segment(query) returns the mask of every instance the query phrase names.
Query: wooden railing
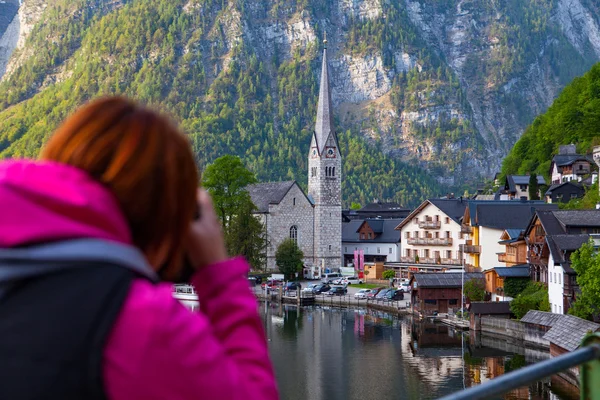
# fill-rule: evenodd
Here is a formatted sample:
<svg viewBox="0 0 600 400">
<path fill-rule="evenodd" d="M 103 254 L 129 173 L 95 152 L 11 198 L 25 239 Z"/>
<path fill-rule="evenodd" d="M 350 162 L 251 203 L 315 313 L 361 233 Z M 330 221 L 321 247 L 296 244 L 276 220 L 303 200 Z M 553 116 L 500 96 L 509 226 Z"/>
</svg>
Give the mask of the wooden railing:
<svg viewBox="0 0 600 400">
<path fill-rule="evenodd" d="M 448 246 L 453 244 L 453 239 L 451 238 L 408 238 L 407 243 L 411 245 L 431 245 Z"/>
<path fill-rule="evenodd" d="M 470 254 L 480 254 L 481 252 L 481 246 L 477 245 L 460 245 L 460 249 L 465 253 Z"/>
<path fill-rule="evenodd" d="M 441 226 L 441 221 L 419 221 L 419 227 L 422 229 L 439 229 Z"/>
</svg>

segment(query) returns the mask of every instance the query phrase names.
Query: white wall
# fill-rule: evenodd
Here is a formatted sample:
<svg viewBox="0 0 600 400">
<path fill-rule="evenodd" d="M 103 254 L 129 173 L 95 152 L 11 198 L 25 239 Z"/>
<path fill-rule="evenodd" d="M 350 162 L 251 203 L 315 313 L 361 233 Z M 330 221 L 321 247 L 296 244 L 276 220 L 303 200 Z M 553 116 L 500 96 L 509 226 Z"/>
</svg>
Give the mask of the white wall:
<svg viewBox="0 0 600 400">
<path fill-rule="evenodd" d="M 497 266 L 501 266 L 502 264 L 498 262 L 498 257 L 497 253 L 504 253 L 506 246 L 498 243 L 501 239 L 500 238 L 504 230 L 485 227 L 479 227 L 479 243 L 481 247 L 480 262 L 480 266 L 482 270 L 487 270 Z"/>
<path fill-rule="evenodd" d="M 424 250 L 429 249 L 430 257 L 434 257 L 435 251 L 440 251 L 440 258 L 446 258 L 446 252 L 451 250 L 453 259 L 459 259 L 459 244 L 464 244 L 465 240 L 460 238 L 460 234 L 461 226 L 451 218 L 449 218 L 449 223 L 446 223 L 446 217 L 449 217 L 437 207 L 430 203 L 410 221 L 403 226 L 401 230 L 402 250 L 401 257 L 406 256 L 406 249 L 411 250 L 412 255 L 416 249 L 420 258 L 424 258 Z M 409 244 L 405 234 L 409 232 L 412 239 L 417 231 L 420 238 L 424 238 L 427 232 L 431 232 L 435 237 L 435 232 L 439 232 L 440 238 L 445 238 L 446 231 L 450 231 L 450 236 L 453 240 L 453 244 L 449 246 L 419 245 L 413 245 Z M 440 229 L 421 229 L 418 223 L 414 222 L 416 217 L 420 221 L 425 221 L 425 216 L 434 217 L 437 215 L 440 217 Z"/>
<path fill-rule="evenodd" d="M 364 250 L 364 255 L 371 255 L 386 256 L 386 262 L 398 262 L 401 252 L 401 248 L 400 243 L 364 243 L 346 242 L 342 242 L 342 251 L 345 256 L 353 256 L 355 250 Z M 381 252 L 378 252 L 378 247 Z"/>
<path fill-rule="evenodd" d="M 548 283 L 549 299 L 551 311 L 555 313 L 564 314 L 563 303 L 564 281 L 564 269 L 559 265 L 555 265 L 552 255 L 550 254 L 548 262 Z"/>
</svg>

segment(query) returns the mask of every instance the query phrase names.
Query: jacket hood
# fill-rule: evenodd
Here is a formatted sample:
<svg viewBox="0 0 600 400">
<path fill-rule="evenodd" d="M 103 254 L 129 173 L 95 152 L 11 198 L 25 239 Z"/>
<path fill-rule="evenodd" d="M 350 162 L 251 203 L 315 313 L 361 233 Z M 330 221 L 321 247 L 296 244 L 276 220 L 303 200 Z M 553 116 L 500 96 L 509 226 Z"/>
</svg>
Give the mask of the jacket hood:
<svg viewBox="0 0 600 400">
<path fill-rule="evenodd" d="M 0 162 L 0 297 L 14 284 L 21 280 L 69 269 L 85 267 L 88 262 L 101 261 L 121 265 L 152 281 L 157 281 L 158 277 L 148 264 L 143 254 L 131 244 L 131 234 L 116 200 L 110 191 L 81 170 L 57 163 L 25 161 Z"/>
<path fill-rule="evenodd" d="M 132 243 L 130 230 L 115 198 L 110 191 L 82 170 L 66 165 L 50 162 L 17 161 L 0 162 L 0 248 L 14 247 L 70 239 L 92 238 L 113 241 L 126 244 Z"/>
</svg>

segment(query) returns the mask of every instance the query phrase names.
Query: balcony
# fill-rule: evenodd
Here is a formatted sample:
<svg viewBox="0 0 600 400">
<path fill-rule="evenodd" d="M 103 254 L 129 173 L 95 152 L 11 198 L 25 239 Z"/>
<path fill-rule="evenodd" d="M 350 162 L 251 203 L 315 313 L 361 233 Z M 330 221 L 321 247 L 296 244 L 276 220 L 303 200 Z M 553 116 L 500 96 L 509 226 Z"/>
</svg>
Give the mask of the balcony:
<svg viewBox="0 0 600 400">
<path fill-rule="evenodd" d="M 442 258 L 441 260 L 441 264 L 444 265 L 461 265 L 461 261 L 460 259 Z"/>
<path fill-rule="evenodd" d="M 401 256 L 400 258 L 400 262 L 405 263 L 415 263 L 415 257 L 413 256 Z"/>
<path fill-rule="evenodd" d="M 423 245 L 444 246 L 450 246 L 454 243 L 452 238 L 408 238 L 406 242 L 410 245 Z"/>
<path fill-rule="evenodd" d="M 460 245 L 460 250 L 468 254 L 480 254 L 481 252 L 481 246 L 477 245 Z"/>
<path fill-rule="evenodd" d="M 436 259 L 434 258 L 428 257 L 430 258 L 422 257 L 419 259 L 419 263 L 422 264 L 437 264 Z"/>
<path fill-rule="evenodd" d="M 506 255 L 508 254 L 505 253 L 499 253 L 498 256 L 498 262 L 503 263 L 511 262 L 513 261 L 508 259 L 512 258 Z"/>
<path fill-rule="evenodd" d="M 436 221 L 430 220 L 432 221 L 426 220 L 428 221 L 419 221 L 419 228 L 424 229 L 440 229 L 441 225 L 441 223 L 440 221 Z"/>
<path fill-rule="evenodd" d="M 473 232 L 473 228 L 470 226 L 465 225 L 461 225 L 461 233 L 472 234 Z"/>
</svg>

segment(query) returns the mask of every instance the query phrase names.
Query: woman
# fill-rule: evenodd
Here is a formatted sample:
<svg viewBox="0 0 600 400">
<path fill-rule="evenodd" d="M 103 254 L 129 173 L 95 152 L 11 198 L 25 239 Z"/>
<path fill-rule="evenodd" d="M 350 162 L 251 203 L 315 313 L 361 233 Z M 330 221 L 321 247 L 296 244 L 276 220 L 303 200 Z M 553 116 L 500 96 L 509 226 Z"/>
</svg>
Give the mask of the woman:
<svg viewBox="0 0 600 400">
<path fill-rule="evenodd" d="M 0 375 L 0 399 L 274 399 L 278 396 L 256 303 L 245 279 L 249 265 L 241 258 L 228 259 L 220 227 L 207 192 L 197 189 L 198 178 L 192 151 L 186 137 L 161 116 L 121 98 L 109 98 L 93 102 L 79 110 L 58 129 L 41 152 L 41 161 L 9 161 L 0 163 Z M 198 292 L 201 313 L 192 313 L 173 299 L 171 285 L 157 281 L 178 279 L 185 256 L 196 270 L 191 280 Z M 193 220 L 198 208 L 201 218 Z"/>
</svg>

